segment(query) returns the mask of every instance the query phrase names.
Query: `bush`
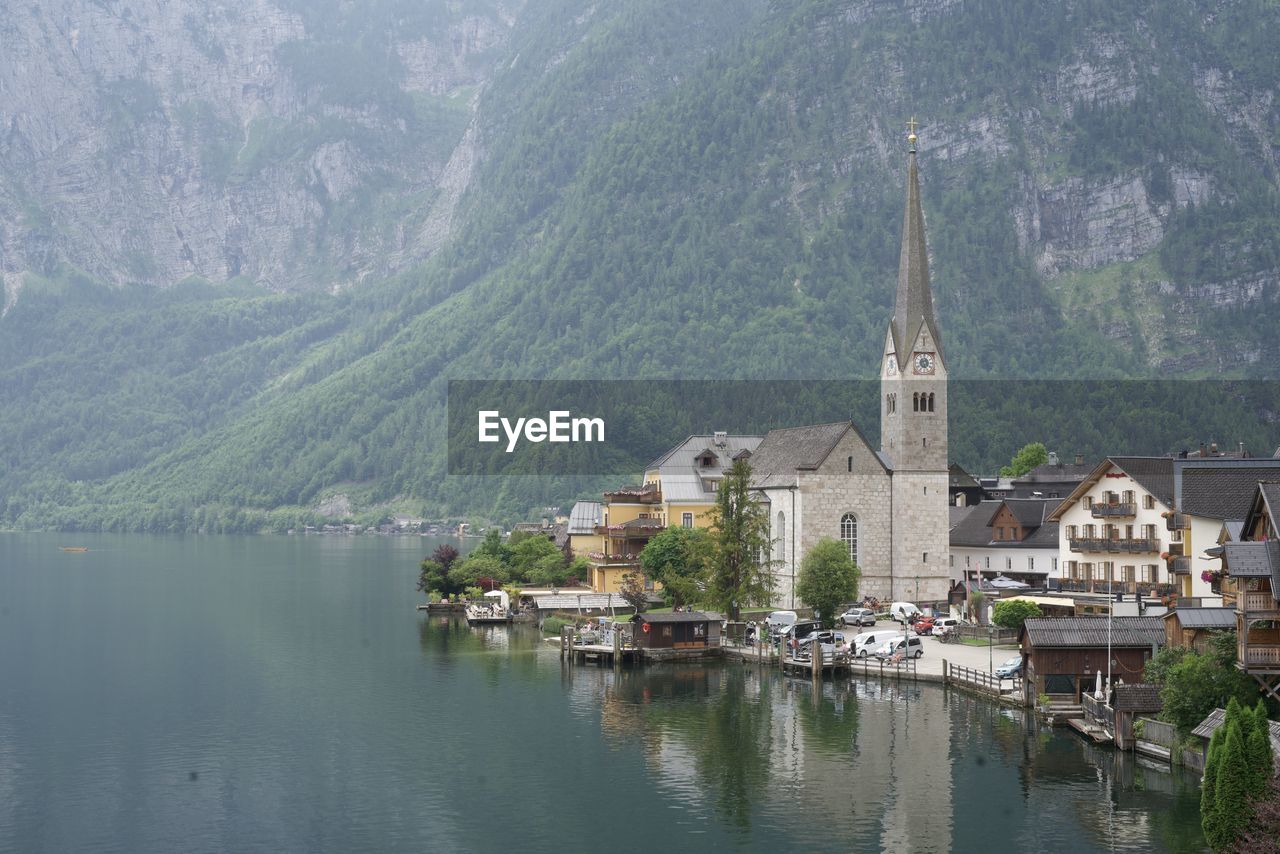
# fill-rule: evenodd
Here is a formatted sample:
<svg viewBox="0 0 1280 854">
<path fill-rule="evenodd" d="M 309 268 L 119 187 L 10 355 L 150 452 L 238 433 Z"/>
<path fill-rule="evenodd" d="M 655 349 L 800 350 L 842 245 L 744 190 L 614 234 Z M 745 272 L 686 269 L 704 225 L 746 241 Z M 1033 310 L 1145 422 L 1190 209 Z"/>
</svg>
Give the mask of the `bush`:
<svg viewBox="0 0 1280 854">
<path fill-rule="evenodd" d="M 572 625 L 570 621 L 555 617 L 549 617 L 544 620 L 542 625 L 544 634 L 551 635 L 559 635 L 563 626 Z"/>
<path fill-rule="evenodd" d="M 994 606 L 992 620 L 998 626 L 1010 629 L 1020 629 L 1027 618 L 1043 616 L 1043 612 L 1036 603 L 1018 600 L 1007 600 L 1005 601 L 997 601 Z"/>
</svg>

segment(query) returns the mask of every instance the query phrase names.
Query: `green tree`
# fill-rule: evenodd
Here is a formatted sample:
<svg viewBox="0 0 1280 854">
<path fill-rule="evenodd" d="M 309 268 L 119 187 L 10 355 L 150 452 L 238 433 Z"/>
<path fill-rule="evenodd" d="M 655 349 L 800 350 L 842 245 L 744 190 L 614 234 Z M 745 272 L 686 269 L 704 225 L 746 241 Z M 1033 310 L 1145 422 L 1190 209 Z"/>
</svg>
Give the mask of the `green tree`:
<svg viewBox="0 0 1280 854">
<path fill-rule="evenodd" d="M 461 591 L 475 587 L 479 578 L 491 578 L 501 582 L 510 580 L 509 570 L 499 559 L 487 554 L 473 552 L 466 559 L 456 562 L 448 574 L 448 581 L 454 590 Z"/>
<path fill-rule="evenodd" d="M 1215 851 L 1225 851 L 1230 849 L 1250 820 L 1252 809 L 1248 802 L 1250 775 L 1245 746 L 1245 740 L 1239 719 L 1223 724 L 1226 733 L 1218 753 L 1218 766 L 1215 776 L 1213 820 L 1206 830 L 1206 840 Z"/>
<path fill-rule="evenodd" d="M 1207 840 L 1216 833 L 1216 787 L 1222 744 L 1225 735 L 1224 727 L 1220 727 L 1212 733 L 1206 752 L 1206 762 L 1201 789 L 1200 811 L 1202 830 Z"/>
<path fill-rule="evenodd" d="M 831 628 L 843 604 L 856 600 L 859 586 L 860 570 L 849 555 L 849 548 L 846 543 L 832 538 L 823 538 L 817 542 L 801 561 L 796 591 L 801 600 L 816 610 L 824 627 Z"/>
<path fill-rule="evenodd" d="M 424 559 L 420 564 L 420 573 L 417 585 L 418 592 L 438 593 L 446 596 L 458 591 L 454 590 L 448 580 L 446 568 L 439 563 L 429 559 Z"/>
<path fill-rule="evenodd" d="M 1213 635 L 1204 654 L 1191 652 L 1184 655 L 1181 660 L 1168 669 L 1161 692 L 1164 707 L 1160 717 L 1174 724 L 1185 737 L 1215 708 L 1228 706 L 1234 698 L 1238 703 L 1249 703 L 1257 692 L 1251 679 L 1235 667 L 1235 632 L 1220 632 Z"/>
<path fill-rule="evenodd" d="M 1188 655 L 1195 652 L 1189 647 L 1173 646 L 1160 649 L 1157 654 L 1147 661 L 1144 670 L 1144 681 L 1162 687 L 1166 681 L 1170 670 Z"/>
<path fill-rule="evenodd" d="M 626 602 L 634 608 L 637 614 L 643 613 L 647 608 L 649 603 L 647 591 L 645 590 L 643 575 L 634 571 L 630 571 L 623 574 L 619 587 L 619 593 Z"/>
<path fill-rule="evenodd" d="M 1036 603 L 1020 600 L 1005 600 L 995 602 L 992 620 L 998 626 L 1011 629 L 1020 629 L 1027 618 L 1044 616 L 1041 610 Z"/>
<path fill-rule="evenodd" d="M 749 493 L 750 467 L 744 459 L 737 459 L 720 483 L 716 503 L 711 512 L 712 521 L 708 529 L 714 543 L 709 562 L 708 599 L 733 622 L 739 619 L 741 605 L 764 606 L 771 602 L 773 584 L 769 519 L 766 511 L 751 498 Z"/>
<path fill-rule="evenodd" d="M 530 536 L 508 546 L 506 562 L 514 579 L 542 585 L 560 585 L 567 576 L 567 563 L 562 552 L 546 536 Z"/>
<path fill-rule="evenodd" d="M 674 606 L 681 607 L 700 598 L 706 588 L 707 564 L 712 548 L 712 538 L 705 529 L 668 527 L 650 539 L 638 557 L 647 576 L 661 583 Z"/>
<path fill-rule="evenodd" d="M 1047 452 L 1043 443 L 1037 442 L 1024 445 L 1013 457 L 1010 464 L 1001 468 L 1000 473 L 1002 477 L 1020 477 L 1048 460 Z"/>
</svg>

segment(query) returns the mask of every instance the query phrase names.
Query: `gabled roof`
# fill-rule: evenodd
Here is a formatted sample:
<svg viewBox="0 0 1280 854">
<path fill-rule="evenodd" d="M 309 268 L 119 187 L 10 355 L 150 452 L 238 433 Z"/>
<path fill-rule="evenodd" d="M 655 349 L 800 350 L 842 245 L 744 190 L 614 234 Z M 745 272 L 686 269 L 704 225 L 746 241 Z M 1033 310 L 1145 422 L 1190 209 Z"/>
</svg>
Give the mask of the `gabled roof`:
<svg viewBox="0 0 1280 854">
<path fill-rule="evenodd" d="M 950 534 L 950 545 L 961 547 L 1030 548 L 1058 549 L 1058 524 L 1054 522 L 1041 522 L 1049 509 L 1056 504 L 1056 500 L 1028 499 L 999 499 L 985 501 L 966 509 L 971 511 L 953 523 Z M 1008 505 L 1021 525 L 1031 531 L 1021 540 L 994 540 L 992 536 L 992 524 L 1001 507 Z M 1019 514 L 1033 521 L 1023 522 Z M 1013 505 L 1019 505 L 1017 510 Z"/>
<path fill-rule="evenodd" d="M 1115 647 L 1137 647 L 1164 646 L 1166 641 L 1162 617 L 1112 617 L 1092 616 L 1088 617 L 1028 618 L 1019 633 L 1019 638 L 1035 648 L 1104 648 L 1108 646 L 1108 623 L 1110 623 L 1110 646 Z"/>
<path fill-rule="evenodd" d="M 571 510 L 567 533 L 571 535 L 593 534 L 595 526 L 601 522 L 603 503 L 595 501 L 577 501 Z"/>
<path fill-rule="evenodd" d="M 1212 735 L 1225 721 L 1225 709 L 1219 708 L 1209 714 L 1198 726 L 1193 729 L 1192 734 L 1208 740 Z M 1280 721 L 1269 721 L 1269 731 L 1273 754 L 1280 754 Z"/>
<path fill-rule="evenodd" d="M 949 467 L 949 486 L 952 488 L 979 488 L 981 486 L 977 480 L 957 463 L 952 463 Z"/>
<path fill-rule="evenodd" d="M 702 612 L 661 612 L 659 613 L 644 613 L 632 617 L 632 622 L 647 622 L 653 624 L 675 623 L 712 622 L 712 616 Z"/>
<path fill-rule="evenodd" d="M 721 438 L 722 444 L 716 445 L 716 435 L 692 435 L 648 465 L 646 471 L 657 469 L 664 500 L 671 502 L 697 502 L 714 503 L 716 495 L 706 488 L 706 479 L 718 479 L 724 471 L 732 467 L 733 460 L 744 451 L 754 451 L 764 437 L 753 435 L 728 435 Z M 697 457 L 707 449 L 716 454 L 719 465 L 705 468 L 697 465 Z"/>
<path fill-rule="evenodd" d="M 1153 684 L 1143 683 L 1133 683 L 1115 685 L 1114 709 L 1118 710 L 1142 712 L 1157 712 L 1163 709 L 1163 705 L 1159 687 Z"/>
<path fill-rule="evenodd" d="M 1274 525 L 1280 526 L 1280 482 L 1260 482 L 1255 491 L 1247 514 L 1240 522 L 1240 530 L 1235 532 L 1233 539 L 1238 539 L 1241 535 L 1241 531 L 1246 530 L 1252 531 L 1260 517 L 1265 514 L 1272 520 Z"/>
<path fill-rule="evenodd" d="M 1234 629 L 1236 624 L 1235 610 L 1230 608 L 1216 607 L 1209 607 L 1191 608 L 1179 607 L 1164 614 L 1163 619 L 1168 620 L 1175 617 L 1183 628 L 1206 629 Z"/>
<path fill-rule="evenodd" d="M 752 487 L 757 489 L 794 484 L 796 471 L 811 471 L 818 468 L 848 433 L 853 432 L 869 452 L 873 451 L 863 435 L 850 420 L 831 423 L 771 430 L 756 448 L 751 459 L 752 475 Z"/>
<path fill-rule="evenodd" d="M 1280 540 L 1262 541 L 1230 542 L 1223 545 L 1223 556 L 1228 575 L 1234 578 L 1270 577 L 1273 597 L 1280 597 Z"/>
<path fill-rule="evenodd" d="M 1019 477 L 1013 478 L 1013 484 L 1030 484 L 1046 482 L 1057 483 L 1079 481 L 1088 476 L 1097 465 L 1093 463 L 1057 463 L 1045 462 Z"/>
<path fill-rule="evenodd" d="M 1050 519 L 1057 521 L 1063 513 L 1090 490 L 1113 467 L 1121 470 L 1167 507 L 1174 507 L 1173 459 L 1164 457 L 1126 457 L 1116 456 L 1103 459 L 1049 515 Z"/>
</svg>

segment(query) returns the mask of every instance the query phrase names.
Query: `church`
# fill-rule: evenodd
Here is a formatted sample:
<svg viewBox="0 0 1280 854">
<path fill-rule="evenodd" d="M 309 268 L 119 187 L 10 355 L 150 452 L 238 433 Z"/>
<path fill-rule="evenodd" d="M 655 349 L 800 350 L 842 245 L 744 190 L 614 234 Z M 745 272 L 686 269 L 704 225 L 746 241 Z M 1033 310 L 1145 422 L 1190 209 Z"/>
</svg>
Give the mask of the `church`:
<svg viewBox="0 0 1280 854">
<path fill-rule="evenodd" d="M 934 311 L 916 157 L 915 131 L 908 137 L 907 193 L 894 314 L 888 325 L 881 361 L 880 448 L 875 450 L 855 424 L 847 421 L 770 431 L 750 455 L 753 493 L 768 507 L 774 551 L 775 604 L 785 607 L 799 605 L 794 591 L 801 560 L 822 537 L 843 540 L 862 572 L 860 594 L 886 601 L 938 602 L 946 600 L 949 584 L 947 370 Z"/>
</svg>

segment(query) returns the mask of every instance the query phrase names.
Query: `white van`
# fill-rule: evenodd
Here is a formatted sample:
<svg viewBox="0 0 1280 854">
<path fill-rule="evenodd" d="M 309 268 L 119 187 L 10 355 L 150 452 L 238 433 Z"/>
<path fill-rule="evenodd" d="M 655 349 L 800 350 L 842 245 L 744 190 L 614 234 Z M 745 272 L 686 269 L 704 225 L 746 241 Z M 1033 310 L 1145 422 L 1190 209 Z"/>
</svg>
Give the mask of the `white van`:
<svg viewBox="0 0 1280 854">
<path fill-rule="evenodd" d="M 769 629 L 771 635 L 777 634 L 783 629 L 797 622 L 798 617 L 795 611 L 773 611 L 766 617 L 765 622 Z"/>
<path fill-rule="evenodd" d="M 888 630 L 860 633 L 850 641 L 849 649 L 851 657 L 866 658 L 872 656 L 876 650 L 892 637 L 902 638 L 902 633 Z"/>
<path fill-rule="evenodd" d="M 922 614 L 921 610 L 914 604 L 909 602 L 894 602 L 889 609 L 889 615 L 893 621 L 901 623 L 907 623 L 914 617 Z"/>
</svg>

